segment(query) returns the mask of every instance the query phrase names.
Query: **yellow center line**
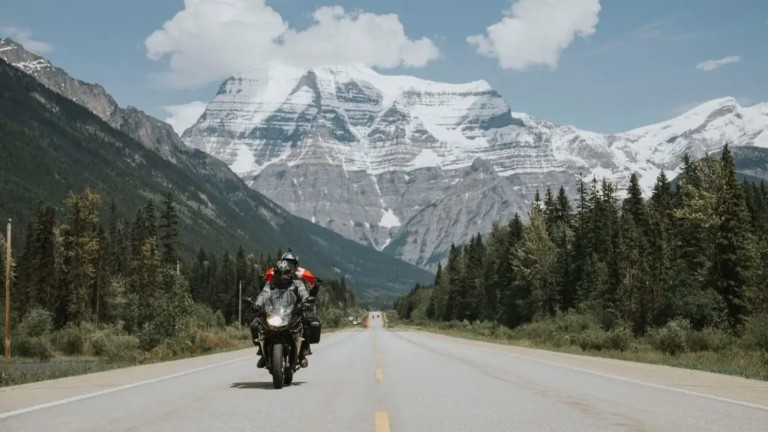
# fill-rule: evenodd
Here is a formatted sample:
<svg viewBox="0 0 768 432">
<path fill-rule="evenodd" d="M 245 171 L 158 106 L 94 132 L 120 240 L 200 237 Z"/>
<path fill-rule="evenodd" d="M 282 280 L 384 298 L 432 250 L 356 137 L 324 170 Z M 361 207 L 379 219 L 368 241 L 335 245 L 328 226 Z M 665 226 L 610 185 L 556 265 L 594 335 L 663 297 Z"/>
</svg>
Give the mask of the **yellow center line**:
<svg viewBox="0 0 768 432">
<path fill-rule="evenodd" d="M 376 368 L 375 375 L 377 382 L 381 382 L 383 379 L 383 372 L 382 368 Z"/>
<path fill-rule="evenodd" d="M 387 411 L 379 411 L 375 413 L 375 432 L 391 432 L 389 418 Z"/>
</svg>

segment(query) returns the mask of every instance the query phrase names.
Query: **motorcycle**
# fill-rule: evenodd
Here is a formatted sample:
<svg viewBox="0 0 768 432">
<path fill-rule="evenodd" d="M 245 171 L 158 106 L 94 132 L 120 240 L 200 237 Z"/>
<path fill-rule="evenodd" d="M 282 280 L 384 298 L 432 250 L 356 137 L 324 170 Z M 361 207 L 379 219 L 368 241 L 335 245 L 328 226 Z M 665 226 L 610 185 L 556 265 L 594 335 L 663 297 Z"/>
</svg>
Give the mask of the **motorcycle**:
<svg viewBox="0 0 768 432">
<path fill-rule="evenodd" d="M 300 369 L 299 356 L 303 340 L 303 311 L 309 307 L 310 301 L 297 305 L 297 298 L 292 289 L 273 289 L 264 303 L 264 307 L 257 316 L 257 321 L 259 328 L 259 338 L 257 342 L 260 346 L 266 362 L 265 366 L 272 376 L 274 389 L 281 389 L 285 385 L 291 385 L 294 373 Z"/>
</svg>

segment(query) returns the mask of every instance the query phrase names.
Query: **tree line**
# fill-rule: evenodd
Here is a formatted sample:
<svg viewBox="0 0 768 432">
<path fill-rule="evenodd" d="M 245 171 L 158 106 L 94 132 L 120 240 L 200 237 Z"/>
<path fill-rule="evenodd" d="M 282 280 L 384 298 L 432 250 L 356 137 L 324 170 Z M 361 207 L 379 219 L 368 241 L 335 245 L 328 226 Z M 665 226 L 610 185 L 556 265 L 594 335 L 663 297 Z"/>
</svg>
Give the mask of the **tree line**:
<svg viewBox="0 0 768 432">
<path fill-rule="evenodd" d="M 150 198 L 144 207 L 137 210 L 132 220 L 122 218 L 114 201 L 110 203 L 106 218 L 101 217 L 102 197 L 91 189 L 78 193 L 70 193 L 64 203 L 64 215 L 59 220 L 53 207 L 39 202 L 33 217 L 24 229 L 22 246 L 14 257 L 12 271 L 12 301 L 13 321 L 18 323 L 29 311 L 42 309 L 51 314 L 55 329 L 86 322 L 117 326 L 132 334 L 146 334 L 147 348 L 172 335 L 181 316 L 193 313 L 193 304 L 198 303 L 220 312 L 228 324 L 238 320 L 240 286 L 244 297 L 254 297 L 263 284 L 263 274 L 282 253 L 246 253 L 241 246 L 233 253 L 226 251 L 219 253 L 201 248 L 190 264 L 180 256 L 179 218 L 172 193 L 167 193 L 159 203 Z M 320 292 L 320 310 L 332 316 L 343 316 L 356 305 L 354 297 L 343 281 L 326 281 Z M 243 307 L 243 322 L 249 317 L 248 308 Z M 3 244 L 2 257 L 5 264 L 5 240 L 1 238 Z M 4 264 L 0 280 L 5 281 Z"/>
<path fill-rule="evenodd" d="M 407 319 L 493 321 L 512 328 L 570 310 L 594 316 L 606 330 L 626 325 L 636 336 L 675 319 L 688 320 L 694 328 L 722 328 L 738 334 L 751 316 L 768 312 L 768 189 L 765 185 L 738 181 L 732 155 L 727 145 L 721 155 L 695 161 L 685 155 L 681 175 L 672 183 L 663 172 L 658 176 L 650 199 L 644 200 L 637 175 L 630 176 L 626 198 L 620 203 L 613 185 L 605 180 L 579 181 L 575 206 L 571 203 L 562 186 L 556 196 L 548 188 L 542 201 L 537 191 L 527 224 L 517 214 L 505 225 L 496 225 L 485 238 L 478 234 L 465 246 L 451 245 L 446 267 L 439 266 L 432 286 L 416 286 L 413 291 L 397 300 L 395 306 L 399 316 Z"/>
</svg>

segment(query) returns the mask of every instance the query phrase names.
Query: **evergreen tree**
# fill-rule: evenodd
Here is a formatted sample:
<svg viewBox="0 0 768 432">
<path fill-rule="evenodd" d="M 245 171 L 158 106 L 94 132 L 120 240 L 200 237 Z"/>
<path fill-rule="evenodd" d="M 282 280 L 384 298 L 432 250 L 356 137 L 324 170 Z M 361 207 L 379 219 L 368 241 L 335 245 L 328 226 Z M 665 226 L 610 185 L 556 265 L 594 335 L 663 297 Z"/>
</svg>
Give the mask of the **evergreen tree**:
<svg viewBox="0 0 768 432">
<path fill-rule="evenodd" d="M 154 201 L 151 197 L 147 202 L 147 204 L 144 209 L 144 217 L 142 220 L 143 224 L 142 229 L 142 236 L 144 240 L 151 238 L 155 239 L 155 244 L 157 244 L 158 233 L 157 228 L 157 216 L 154 203 Z"/>
<path fill-rule="evenodd" d="M 520 307 L 520 301 L 522 298 L 522 294 L 519 288 L 518 279 L 519 276 L 516 271 L 515 265 L 517 258 L 517 250 L 523 238 L 524 226 L 519 214 L 515 214 L 513 218 L 509 222 L 507 231 L 506 258 L 500 265 L 500 271 L 502 279 L 501 287 L 499 298 L 501 308 L 501 319 L 502 323 L 511 328 L 519 325 L 522 321 L 522 315 Z"/>
<path fill-rule="evenodd" d="M 173 194 L 169 192 L 164 196 L 163 211 L 160 218 L 160 238 L 162 263 L 167 267 L 175 268 L 176 264 L 180 260 L 179 253 L 179 230 L 178 226 L 179 222 L 174 202 Z"/>
<path fill-rule="evenodd" d="M 649 218 L 649 228 L 647 236 L 648 247 L 647 260 L 649 268 L 649 300 L 652 310 L 650 311 L 652 324 L 658 326 L 665 324 L 668 320 L 673 318 L 677 312 L 672 307 L 675 302 L 671 297 L 672 292 L 669 288 L 672 283 L 672 258 L 673 254 L 671 237 L 673 224 L 673 196 L 670 184 L 663 170 L 658 177 L 648 204 Z"/>
<path fill-rule="evenodd" d="M 36 297 L 35 286 L 32 282 L 33 275 L 31 271 L 33 266 L 34 254 L 34 229 L 33 222 L 29 221 L 25 231 L 25 240 L 23 244 L 22 251 L 18 258 L 19 270 L 17 273 L 16 287 L 14 295 L 11 299 L 12 310 L 17 311 L 23 316 L 30 309 L 36 306 L 35 301 Z M 1 264 L 5 267 L 5 261 Z"/>
<path fill-rule="evenodd" d="M 716 210 L 717 197 L 724 194 L 721 190 L 723 176 L 721 163 L 714 157 L 694 162 L 685 156 L 683 170 L 677 181 L 676 205 L 674 211 L 672 268 L 675 269 L 669 293 L 669 309 L 679 316 L 688 318 L 696 328 L 720 325 L 727 319 L 725 303 L 709 281 L 715 246 L 713 230 L 719 225 L 719 215 Z"/>
<path fill-rule="evenodd" d="M 235 265 L 228 251 L 225 251 L 223 255 L 219 275 L 217 286 L 215 309 L 221 310 L 228 322 L 232 322 L 233 318 L 236 318 L 237 309 L 236 305 L 238 298 L 238 290 L 236 286 L 236 278 Z"/>
<path fill-rule="evenodd" d="M 523 321 L 530 321 L 539 316 L 555 315 L 558 304 L 556 277 L 557 256 L 555 246 L 550 239 L 547 233 L 543 214 L 537 207 L 533 205 L 530 224 L 524 231 L 522 240 L 514 255 L 513 264 L 515 272 L 518 277 L 517 283 L 523 298 L 520 303 Z"/>
<path fill-rule="evenodd" d="M 63 283 L 66 294 L 66 310 L 63 322 L 69 322 L 78 323 L 82 321 L 91 321 L 94 317 L 94 313 L 92 301 L 97 282 L 97 272 L 100 248 L 98 236 L 99 223 L 98 214 L 100 203 L 100 196 L 87 188 L 81 195 L 70 194 L 66 201 L 69 214 L 66 225 L 62 227 L 62 231 L 64 247 L 64 264 L 67 269 Z"/>
<path fill-rule="evenodd" d="M 717 212 L 720 216 L 715 236 L 715 253 L 712 271 L 714 288 L 724 300 L 727 309 L 728 321 L 732 328 L 739 328 L 750 311 L 750 296 L 754 295 L 757 281 L 759 277 L 759 260 L 754 238 L 749 228 L 749 218 L 741 188 L 737 183 L 734 162 L 729 148 L 726 144 L 721 157 L 723 181 L 724 187 L 719 198 Z"/>
</svg>

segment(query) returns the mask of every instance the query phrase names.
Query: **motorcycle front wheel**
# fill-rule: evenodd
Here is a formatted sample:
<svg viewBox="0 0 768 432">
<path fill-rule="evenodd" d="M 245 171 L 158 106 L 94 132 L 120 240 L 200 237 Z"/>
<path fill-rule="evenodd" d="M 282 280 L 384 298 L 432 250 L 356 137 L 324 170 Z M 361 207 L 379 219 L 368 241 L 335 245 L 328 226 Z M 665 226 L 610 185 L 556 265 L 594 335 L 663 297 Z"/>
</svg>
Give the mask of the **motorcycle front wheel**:
<svg viewBox="0 0 768 432">
<path fill-rule="evenodd" d="M 284 372 L 283 349 L 283 344 L 274 344 L 272 347 L 272 365 L 271 363 L 272 371 L 273 385 L 275 389 L 279 389 L 283 388 L 284 382 Z"/>
</svg>

